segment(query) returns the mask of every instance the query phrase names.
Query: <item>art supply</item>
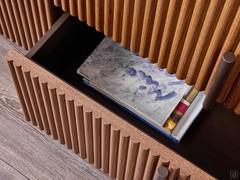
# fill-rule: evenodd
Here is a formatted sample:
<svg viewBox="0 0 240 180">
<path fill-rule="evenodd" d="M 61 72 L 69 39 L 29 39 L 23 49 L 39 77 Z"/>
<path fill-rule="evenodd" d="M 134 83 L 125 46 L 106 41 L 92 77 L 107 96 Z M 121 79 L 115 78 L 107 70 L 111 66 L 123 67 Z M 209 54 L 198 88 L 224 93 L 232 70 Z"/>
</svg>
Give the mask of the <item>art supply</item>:
<svg viewBox="0 0 240 180">
<path fill-rule="evenodd" d="M 176 126 L 184 114 L 188 109 L 191 104 L 195 98 L 197 96 L 198 92 L 195 88 L 191 88 L 189 91 L 183 98 L 176 107 L 172 114 L 170 116 L 165 123 L 163 127 L 169 132 L 172 132 L 173 130 Z"/>
<path fill-rule="evenodd" d="M 207 110 L 211 109 L 214 105 L 219 93 L 222 86 L 231 68 L 231 66 L 234 62 L 236 57 L 235 57 L 234 53 L 230 52 L 226 52 L 223 56 L 222 61 L 221 61 L 217 70 L 214 78 L 210 87 L 207 95 L 203 104 L 203 108 Z"/>
<path fill-rule="evenodd" d="M 198 93 L 197 90 L 186 84 L 184 80 L 177 79 L 175 74 L 169 74 L 165 69 L 161 69 L 155 64 L 148 63 L 148 61 L 127 50 L 122 48 L 120 44 L 114 42 L 109 38 L 105 38 L 79 68 L 77 71 L 83 78 L 83 82 L 85 83 L 116 103 L 135 116 L 137 120 L 145 122 L 165 135 L 175 142 L 179 142 L 202 108 L 202 103 L 205 97 L 204 92 Z M 162 127 L 168 119 L 166 128 Z M 175 128 L 174 132 L 170 133 L 168 132 L 173 130 Z M 192 104 L 195 108 L 189 107 Z M 193 104 L 194 97 L 196 100 Z"/>
</svg>

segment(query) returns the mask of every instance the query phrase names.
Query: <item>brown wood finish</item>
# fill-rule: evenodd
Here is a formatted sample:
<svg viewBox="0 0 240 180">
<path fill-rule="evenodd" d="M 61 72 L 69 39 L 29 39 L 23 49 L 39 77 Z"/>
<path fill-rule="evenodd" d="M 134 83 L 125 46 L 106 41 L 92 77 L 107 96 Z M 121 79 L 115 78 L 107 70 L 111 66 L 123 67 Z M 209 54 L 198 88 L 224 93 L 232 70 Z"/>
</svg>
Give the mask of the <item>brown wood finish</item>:
<svg viewBox="0 0 240 180">
<path fill-rule="evenodd" d="M 121 38 L 121 43 L 123 47 L 128 48 L 130 47 L 131 33 L 132 24 L 133 18 L 134 5 L 134 1 L 130 0 L 125 0 L 124 3 L 123 14 L 122 31 L 122 36 L 121 34 L 122 40 Z"/>
<path fill-rule="evenodd" d="M 139 1 L 135 1 L 134 7 L 133 20 L 131 35 L 131 37 L 130 50 L 134 52 L 139 52 L 140 43 L 142 31 L 142 27 L 143 23 L 144 12 L 146 1 L 147 0 L 143 0 Z"/>
<path fill-rule="evenodd" d="M 76 124 L 77 128 L 78 142 L 80 154 L 80 156 L 82 159 L 86 159 L 87 156 L 86 151 L 86 143 L 85 139 L 84 124 L 83 105 L 82 107 L 82 105 L 77 105 L 75 109 L 76 115 Z"/>
<path fill-rule="evenodd" d="M 109 161 L 110 145 L 110 136 L 111 128 L 111 124 L 107 122 L 102 122 L 102 134 L 101 138 L 102 136 L 101 152 L 102 162 L 101 160 L 102 165 L 102 169 L 103 173 L 106 173 L 106 175 L 109 171 Z"/>
<path fill-rule="evenodd" d="M 31 49 L 40 38 L 52 27 L 54 20 L 53 13 L 54 15 L 53 6 L 53 2 L 49 0 L 17 0 L 19 1 L 11 0 L 0 0 L 0 18 L 1 34 L 8 38 L 13 42 L 27 50 Z"/>
<path fill-rule="evenodd" d="M 8 55 L 9 61 L 14 60 L 14 67 L 16 63 L 21 65 L 25 71 L 30 71 L 30 76 L 34 75 L 40 78 L 40 82 L 47 82 L 44 87 L 46 88 L 43 95 L 45 102 L 49 99 L 46 97 L 48 88 L 57 90 L 62 94 L 59 99 L 61 119 L 65 120 L 69 119 L 66 117 L 70 108 L 66 108 L 66 102 L 63 93 L 67 95 L 67 100 L 71 99 L 75 103 L 71 105 L 71 110 L 73 105 L 76 107 L 82 104 L 84 113 L 84 121 L 87 159 L 89 163 L 94 163 L 94 136 L 95 126 L 93 122 L 93 113 L 102 118 L 102 145 L 101 143 L 102 154 L 101 158 L 105 160 L 100 162 L 106 174 L 109 166 L 109 173 L 110 177 L 117 177 L 118 173 L 122 177 L 122 171 L 119 166 L 123 167 L 122 163 L 118 162 L 118 157 L 122 157 L 125 158 L 122 153 L 123 151 L 127 151 L 126 146 L 128 144 L 125 138 L 121 139 L 121 137 L 129 136 L 129 148 L 130 154 L 136 153 L 138 157 L 127 156 L 125 167 L 131 167 L 131 170 L 124 169 L 123 172 L 130 171 L 130 175 L 136 179 L 146 176 L 147 177 L 152 177 L 154 173 L 150 167 L 156 167 L 159 155 L 164 157 L 169 160 L 170 165 L 175 162 L 183 162 L 180 164 L 177 163 L 182 172 L 186 173 L 192 177 L 201 177 L 205 179 L 211 179 L 211 177 L 201 170 L 176 154 L 164 146 L 131 125 L 122 119 L 80 92 L 76 90 L 45 70 L 30 61 L 15 51 L 11 51 Z M 63 125 L 64 138 L 65 137 L 67 127 L 67 134 L 69 135 L 68 123 L 66 121 Z M 49 121 L 50 127 L 52 132 L 51 124 L 55 121 Z M 73 140 L 72 144 L 76 143 L 76 140 Z M 78 114 L 76 120 L 80 119 Z M 134 161 L 129 161 L 129 157 L 133 160 Z M 133 137 L 134 141 L 130 141 Z M 140 146 L 138 151 L 138 145 Z M 124 176 L 128 177 L 128 174 Z"/>
<path fill-rule="evenodd" d="M 99 117 L 94 117 L 93 124 L 93 134 L 94 150 L 94 164 L 97 169 L 100 169 L 101 167 L 101 142 L 102 144 L 101 135 L 102 119 Z"/>
<path fill-rule="evenodd" d="M 237 35 L 237 30 L 239 27 L 239 23 L 236 24 L 240 15 L 236 12 L 240 5 L 239 1 L 235 0 L 223 0 L 201 1 L 197 0 L 191 1 L 182 0 L 178 1 L 172 0 L 168 1 L 158 0 L 139 1 L 135 0 L 131 1 L 127 0 L 122 1 L 116 0 L 100 0 L 92 1 L 79 0 L 76 6 L 80 20 L 84 21 L 84 14 L 87 13 L 87 22 L 90 26 L 94 26 L 98 31 L 102 31 L 107 36 L 112 36 L 113 40 L 121 43 L 123 47 L 127 48 L 143 57 L 147 57 L 151 63 L 158 62 L 159 67 L 166 68 L 169 73 L 176 73 L 179 79 L 185 79 L 188 84 L 193 85 L 200 90 L 208 89 L 213 82 L 214 75 L 219 64 L 219 60 L 222 54 L 228 50 L 234 51 L 240 39 Z M 221 97 L 218 98 L 218 102 L 223 102 L 229 91 L 225 85 L 222 91 Z M 230 76 L 228 80 L 232 82 L 235 80 L 235 76 Z M 65 5 L 62 5 L 64 10 L 66 10 Z M 73 5 L 72 0 L 69 5 Z M 235 33 L 233 32 L 235 27 Z"/>
<path fill-rule="evenodd" d="M 114 0 L 113 19 L 113 37 L 112 35 L 113 40 L 118 42 L 121 41 L 121 35 L 122 23 L 123 9 L 123 5 L 124 1 L 120 0 Z"/>
</svg>

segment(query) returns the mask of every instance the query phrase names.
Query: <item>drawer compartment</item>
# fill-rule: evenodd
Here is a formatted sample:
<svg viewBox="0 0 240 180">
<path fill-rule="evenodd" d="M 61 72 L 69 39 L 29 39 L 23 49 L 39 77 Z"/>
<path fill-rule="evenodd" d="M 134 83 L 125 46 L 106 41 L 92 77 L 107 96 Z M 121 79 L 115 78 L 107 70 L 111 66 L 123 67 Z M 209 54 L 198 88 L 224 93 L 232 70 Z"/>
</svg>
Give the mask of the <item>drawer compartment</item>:
<svg viewBox="0 0 240 180">
<path fill-rule="evenodd" d="M 84 24 L 79 22 L 65 13 L 54 25 L 50 31 L 33 47 L 26 57 L 15 51 L 10 51 L 7 57 L 9 67 L 27 120 L 56 139 L 81 157 L 112 178 L 123 179 L 152 179 L 157 168 L 163 165 L 169 167 L 169 176 L 172 178 L 180 177 L 184 179 L 212 179 L 214 178 L 203 171 L 150 136 L 151 134 L 148 126 L 140 122 L 135 118 L 99 93 L 82 83 L 81 78 L 76 72 L 77 69 L 84 60 L 91 53 L 104 37 L 102 33 L 98 33 L 93 29 L 88 27 Z"/>
</svg>

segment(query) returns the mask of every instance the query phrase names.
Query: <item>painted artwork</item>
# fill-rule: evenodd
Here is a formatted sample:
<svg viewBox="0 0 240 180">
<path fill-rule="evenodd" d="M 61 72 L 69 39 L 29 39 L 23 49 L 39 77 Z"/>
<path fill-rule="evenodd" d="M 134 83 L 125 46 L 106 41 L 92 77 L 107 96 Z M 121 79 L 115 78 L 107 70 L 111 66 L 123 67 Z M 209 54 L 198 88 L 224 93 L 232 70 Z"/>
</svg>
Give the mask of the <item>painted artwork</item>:
<svg viewBox="0 0 240 180">
<path fill-rule="evenodd" d="M 78 70 L 78 73 L 88 80 L 90 85 L 123 106 L 127 108 L 134 113 L 158 127 L 163 125 L 165 121 L 169 116 L 183 96 L 185 95 L 190 88 L 183 80 L 177 80 L 174 74 L 168 74 L 165 69 L 161 69 L 155 64 L 148 63 L 148 60 L 140 57 L 121 47 L 121 45 L 112 41 L 110 38 L 105 38 L 94 51 L 85 61 Z"/>
</svg>

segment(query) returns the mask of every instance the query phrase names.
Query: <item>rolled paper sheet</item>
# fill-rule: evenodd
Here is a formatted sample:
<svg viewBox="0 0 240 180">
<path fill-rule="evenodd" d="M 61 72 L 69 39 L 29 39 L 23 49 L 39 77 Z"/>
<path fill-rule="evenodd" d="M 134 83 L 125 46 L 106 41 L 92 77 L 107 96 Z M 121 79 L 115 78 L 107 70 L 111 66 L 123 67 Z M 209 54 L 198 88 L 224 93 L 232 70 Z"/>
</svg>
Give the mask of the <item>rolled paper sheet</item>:
<svg viewBox="0 0 240 180">
<path fill-rule="evenodd" d="M 203 108 L 207 110 L 211 109 L 214 105 L 220 91 L 219 91 L 225 80 L 231 68 L 231 66 L 234 62 L 235 61 L 235 57 L 234 53 L 230 52 L 226 52 L 223 56 L 222 61 L 221 61 L 217 70 L 212 84 L 210 88 L 209 86 L 209 91 L 207 95 L 203 104 Z"/>
</svg>

